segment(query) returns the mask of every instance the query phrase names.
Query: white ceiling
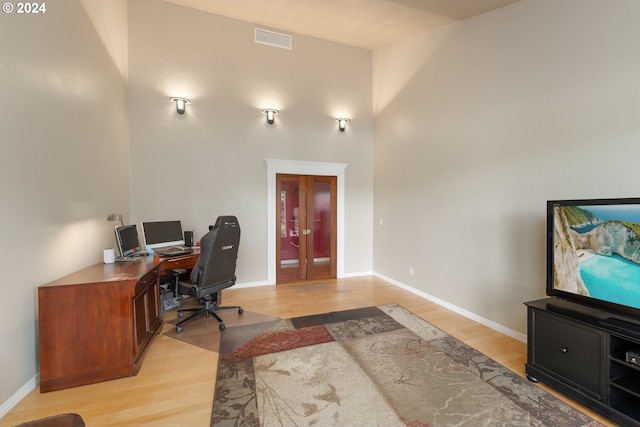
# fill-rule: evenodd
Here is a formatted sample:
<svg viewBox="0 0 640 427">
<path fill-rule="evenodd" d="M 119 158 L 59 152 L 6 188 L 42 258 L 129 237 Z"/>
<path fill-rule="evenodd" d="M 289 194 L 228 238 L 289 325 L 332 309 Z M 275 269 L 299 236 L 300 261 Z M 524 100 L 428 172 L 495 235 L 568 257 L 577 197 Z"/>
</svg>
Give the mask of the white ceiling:
<svg viewBox="0 0 640 427">
<path fill-rule="evenodd" d="M 396 42 L 405 38 L 478 15 L 521 0 L 164 0 L 167 2 L 237 19 L 268 27 L 271 29 L 302 34 L 362 48 L 372 49 Z"/>
</svg>

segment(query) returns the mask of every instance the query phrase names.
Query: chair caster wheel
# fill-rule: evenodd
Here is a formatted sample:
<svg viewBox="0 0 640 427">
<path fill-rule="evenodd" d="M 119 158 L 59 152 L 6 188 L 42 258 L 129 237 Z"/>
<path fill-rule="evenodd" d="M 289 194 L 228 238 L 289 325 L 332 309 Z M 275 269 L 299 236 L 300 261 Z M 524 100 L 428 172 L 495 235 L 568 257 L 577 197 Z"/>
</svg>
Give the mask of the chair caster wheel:
<svg viewBox="0 0 640 427">
<path fill-rule="evenodd" d="M 184 317 L 184 313 L 180 312 L 177 313 L 179 314 L 177 314 L 179 318 L 180 318 Z"/>
<path fill-rule="evenodd" d="M 177 325 L 176 327 L 176 331 L 177 333 L 181 333 L 183 330 L 182 326 Z"/>
<path fill-rule="evenodd" d="M 227 327 L 224 325 L 225 324 L 221 322 L 219 325 L 219 328 L 221 331 L 225 329 Z"/>
<path fill-rule="evenodd" d="M 243 314 L 244 310 L 241 308 L 238 309 L 238 314 L 241 314 L 239 315 Z"/>
</svg>

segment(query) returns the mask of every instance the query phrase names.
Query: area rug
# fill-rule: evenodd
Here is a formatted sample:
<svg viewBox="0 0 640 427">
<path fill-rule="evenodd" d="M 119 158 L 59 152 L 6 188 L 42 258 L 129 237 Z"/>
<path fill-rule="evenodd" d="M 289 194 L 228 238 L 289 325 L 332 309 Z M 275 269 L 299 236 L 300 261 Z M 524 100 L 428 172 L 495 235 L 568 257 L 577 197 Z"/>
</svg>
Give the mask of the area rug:
<svg viewBox="0 0 640 427">
<path fill-rule="evenodd" d="M 399 305 L 391 304 L 284 320 L 271 321 L 258 328 L 252 325 L 226 329 L 221 335 L 220 354 L 211 426 L 450 426 L 583 426 L 594 427 L 600 424 L 494 361 L 430 324 Z M 244 340 L 237 339 L 248 332 L 250 336 Z"/>
</svg>

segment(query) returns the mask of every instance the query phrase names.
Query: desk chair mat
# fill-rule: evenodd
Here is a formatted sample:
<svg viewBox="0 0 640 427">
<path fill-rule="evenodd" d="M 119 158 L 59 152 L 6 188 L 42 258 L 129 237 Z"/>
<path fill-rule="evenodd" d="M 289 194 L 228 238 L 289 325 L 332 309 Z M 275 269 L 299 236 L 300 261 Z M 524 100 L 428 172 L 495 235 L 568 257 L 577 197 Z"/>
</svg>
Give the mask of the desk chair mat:
<svg viewBox="0 0 640 427">
<path fill-rule="evenodd" d="M 227 354 L 232 352 L 251 339 L 272 328 L 279 330 L 287 325 L 278 326 L 284 321 L 279 318 L 245 310 L 242 316 L 238 315 L 237 310 L 221 310 L 216 313 L 223 319 L 226 326 L 225 331 L 220 331 L 218 321 L 212 317 L 201 317 L 196 321 L 190 323 L 188 328 L 184 328 L 183 332 L 177 334 L 175 324 L 184 319 L 177 318 L 176 312 L 169 312 L 164 314 L 164 329 L 162 335 L 211 351 Z M 191 307 L 191 303 L 186 303 L 185 308 Z M 199 305 L 195 304 L 194 308 Z"/>
</svg>

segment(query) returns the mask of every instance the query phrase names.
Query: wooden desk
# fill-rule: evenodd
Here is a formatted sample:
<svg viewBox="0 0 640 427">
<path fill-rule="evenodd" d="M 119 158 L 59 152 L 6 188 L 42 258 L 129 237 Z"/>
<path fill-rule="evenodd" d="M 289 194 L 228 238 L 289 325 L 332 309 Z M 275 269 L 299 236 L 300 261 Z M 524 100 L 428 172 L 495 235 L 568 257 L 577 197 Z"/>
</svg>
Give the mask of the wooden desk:
<svg viewBox="0 0 640 427">
<path fill-rule="evenodd" d="M 136 375 L 140 368 L 144 352 L 162 324 L 159 307 L 159 277 L 170 268 L 193 268 L 198 258 L 198 254 L 163 259 L 148 257 L 139 261 L 108 264 L 99 263 L 45 285 L 38 288 L 40 373 L 40 391 L 45 392 L 94 383 L 117 378 Z"/>
</svg>

